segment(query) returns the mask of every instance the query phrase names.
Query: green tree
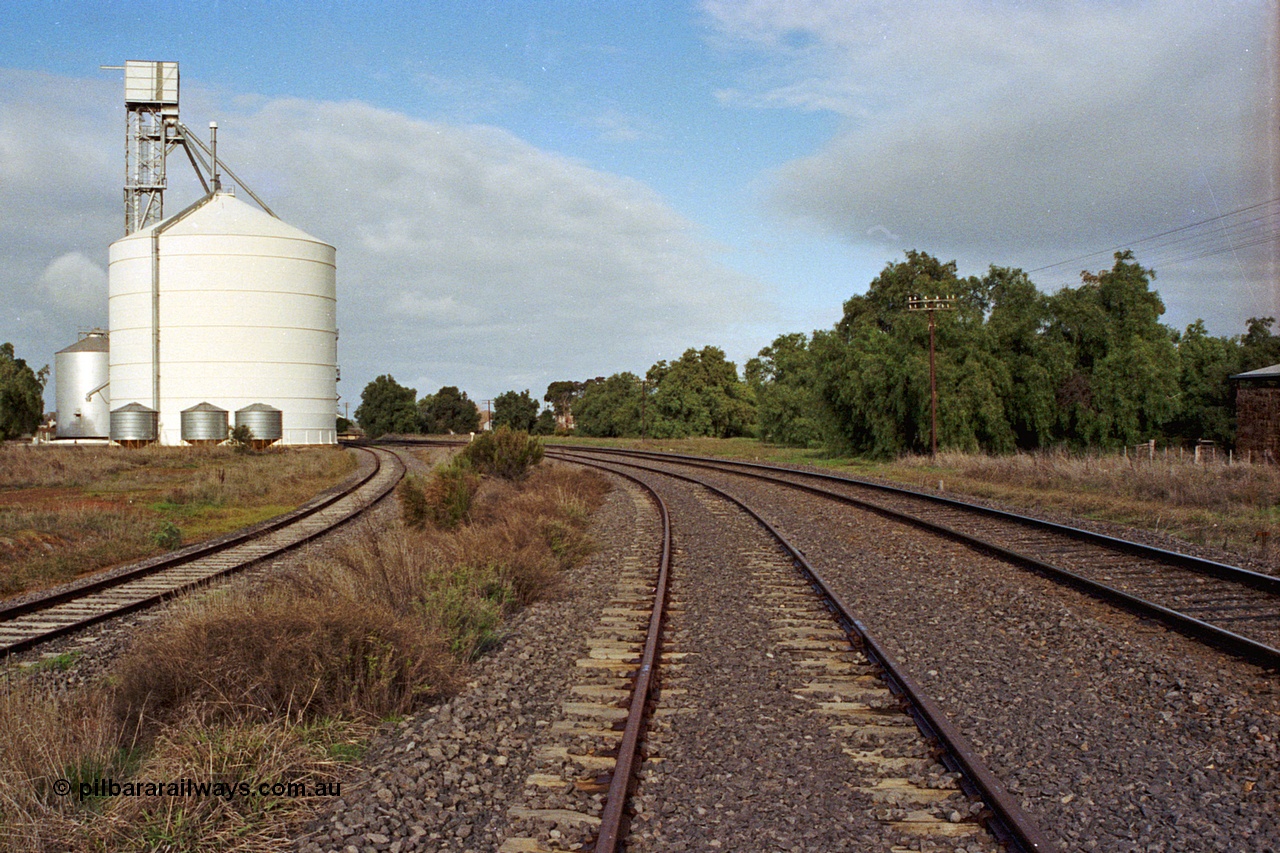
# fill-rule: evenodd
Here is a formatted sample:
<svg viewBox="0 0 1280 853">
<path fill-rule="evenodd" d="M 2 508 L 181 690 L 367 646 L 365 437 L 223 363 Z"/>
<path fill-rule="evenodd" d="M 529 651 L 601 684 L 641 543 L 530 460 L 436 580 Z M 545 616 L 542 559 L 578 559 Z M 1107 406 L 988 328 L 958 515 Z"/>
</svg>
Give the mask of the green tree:
<svg viewBox="0 0 1280 853">
<path fill-rule="evenodd" d="M 1049 302 L 1022 270 L 992 266 L 977 287 L 987 308 L 985 351 L 1000 361 L 1007 373 L 1004 412 L 1014 445 L 1023 449 L 1032 449 L 1050 444 L 1059 418 L 1055 391 L 1063 377 L 1063 363 L 1058 354 L 1043 337 L 1042 331 L 1049 317 Z"/>
<path fill-rule="evenodd" d="M 780 336 L 746 363 L 744 371 L 746 382 L 753 392 L 757 407 L 758 437 L 767 442 L 803 447 L 820 441 L 823 437 L 823 403 L 816 390 L 816 367 L 807 336 L 800 332 Z"/>
<path fill-rule="evenodd" d="M 459 434 L 475 432 L 479 429 L 480 414 L 478 409 L 465 393 L 460 391 L 456 386 L 443 386 L 434 395 L 429 395 L 418 402 L 418 425 L 421 432 L 429 434 Z"/>
<path fill-rule="evenodd" d="M 1072 368 L 1063 375 L 1057 391 L 1060 416 L 1058 435 L 1071 443 L 1114 447 L 1156 437 L 1176 415 L 1179 376 L 1178 355 L 1172 331 L 1158 321 L 1165 309 L 1158 294 L 1149 287 L 1155 273 L 1138 265 L 1131 251 L 1116 252 L 1113 269 L 1095 273 L 1083 272 L 1081 287 L 1063 289 L 1049 298 L 1050 318 L 1044 334 L 1049 345 Z"/>
<path fill-rule="evenodd" d="M 553 435 L 556 430 L 556 415 L 552 409 L 544 409 L 539 414 L 532 433 L 541 436 Z"/>
<path fill-rule="evenodd" d="M 550 382 L 543 400 L 552 405 L 554 418 L 563 418 L 571 412 L 573 404 L 579 397 L 586 383 L 569 380 Z"/>
<path fill-rule="evenodd" d="M 843 316 L 832 331 L 815 333 L 810 347 L 816 364 L 816 389 L 829 415 L 827 437 L 836 447 L 883 457 L 928 449 L 931 429 L 928 318 L 908 308 L 914 295 L 953 296 L 956 310 L 936 313 L 936 373 L 939 401 L 939 445 L 964 449 L 1013 447 L 1014 438 L 1004 409 L 1010 376 L 984 327 L 985 314 L 992 309 L 993 281 L 957 278 L 955 261 L 944 263 L 926 253 L 911 250 L 903 262 L 891 262 L 870 285 L 866 294 L 853 296 L 845 303 Z"/>
<path fill-rule="evenodd" d="M 1247 322 L 1246 331 L 1239 340 L 1241 352 L 1240 371 L 1248 371 L 1270 366 L 1280 363 L 1280 336 L 1270 332 L 1276 320 L 1270 316 L 1260 318 L 1250 318 Z"/>
<path fill-rule="evenodd" d="M 641 379 L 631 372 L 615 373 L 607 378 L 597 378 L 584 382 L 579 398 L 571 405 L 577 432 L 587 436 L 604 437 L 637 436 L 641 431 Z"/>
<path fill-rule="evenodd" d="M 522 392 L 509 391 L 497 396 L 493 403 L 493 425 L 495 429 L 505 426 L 515 431 L 531 432 L 536 425 L 539 407 L 538 402 L 532 398 L 528 389 Z"/>
<path fill-rule="evenodd" d="M 1211 440 L 1226 446 L 1234 444 L 1236 427 L 1233 396 L 1229 376 L 1240 371 L 1243 353 L 1238 339 L 1210 336 L 1202 320 L 1198 320 L 1188 326 L 1183 333 L 1175 335 L 1180 370 L 1176 414 L 1167 427 L 1169 434 L 1185 441 Z"/>
<path fill-rule="evenodd" d="M 7 342 L 0 346 L 0 440 L 8 440 L 36 431 L 43 420 L 43 391 L 48 379 L 49 369 L 47 365 L 37 372 L 32 370 L 23 359 L 16 358 L 14 346 Z"/>
<path fill-rule="evenodd" d="M 654 389 L 645 406 L 645 431 L 652 437 L 685 437 L 689 436 L 730 437 L 748 435 L 754 430 L 755 407 L 750 388 L 739 377 L 735 363 L 726 360 L 724 352 L 717 347 L 707 346 L 700 350 L 689 349 L 675 362 L 658 361 L 647 373 L 647 388 Z"/>
<path fill-rule="evenodd" d="M 415 404 L 416 390 L 399 385 L 390 374 L 378 377 L 366 385 L 362 393 L 361 402 L 355 413 L 356 419 L 369 438 L 376 438 L 387 433 L 415 433 L 418 427 L 418 411 Z"/>
</svg>

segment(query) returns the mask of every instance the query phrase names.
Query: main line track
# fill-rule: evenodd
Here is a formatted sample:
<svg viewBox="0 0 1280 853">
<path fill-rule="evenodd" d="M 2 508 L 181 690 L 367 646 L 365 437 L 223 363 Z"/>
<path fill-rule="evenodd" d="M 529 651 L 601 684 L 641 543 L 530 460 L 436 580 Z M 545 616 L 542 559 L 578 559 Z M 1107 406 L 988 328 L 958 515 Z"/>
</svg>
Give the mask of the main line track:
<svg viewBox="0 0 1280 853">
<path fill-rule="evenodd" d="M 625 459 L 647 461 L 646 471 L 667 472 L 673 467 L 714 471 L 738 480 L 747 479 L 786 487 L 869 510 L 975 547 L 1144 617 L 1154 619 L 1186 635 L 1264 667 L 1280 669 L 1280 578 L 1209 560 L 936 495 L 834 475 L 746 462 L 712 459 L 659 452 L 561 446 L 555 450 L 577 460 Z"/>
<path fill-rule="evenodd" d="M 142 609 L 305 544 L 359 515 L 391 492 L 405 473 L 405 466 L 394 452 L 379 448 L 354 447 L 364 457 L 357 474 L 295 510 L 237 532 L 138 563 L 123 572 L 0 609 L 0 657 L 20 652 L 107 619 Z"/>
<path fill-rule="evenodd" d="M 841 718 L 858 725 L 843 725 L 880 745 L 901 737 L 897 715 L 907 714 L 930 744 L 931 758 L 959 776 L 961 790 L 982 804 L 980 817 L 993 837 L 1012 851 L 1049 851 L 1055 849 L 1024 813 L 941 710 L 898 665 L 827 584 L 820 572 L 765 519 L 741 500 L 703 479 L 669 471 L 659 472 L 623 461 L 588 459 L 553 448 L 551 457 L 604 470 L 642 486 L 658 508 L 663 531 L 653 606 L 640 656 L 634 659 L 628 712 L 593 849 L 597 853 L 608 853 L 621 848 L 627 831 L 629 794 L 635 787 L 634 767 L 639 766 L 649 716 L 664 709 L 659 683 L 672 548 L 670 513 L 652 482 L 619 468 L 629 467 L 694 485 L 745 514 L 761 527 L 785 556 L 783 564 L 800 573 L 790 583 L 784 580 L 763 594 L 775 601 L 788 600 L 782 610 L 797 613 L 806 607 L 796 603 L 797 589 L 808 589 L 822 601 L 818 611 L 829 614 L 817 622 L 801 620 L 777 629 L 789 637 L 782 647 L 798 653 L 798 665 L 821 666 L 821 675 L 801 692 L 833 696 L 838 701 L 823 703 L 827 713 L 851 715 Z M 886 759 L 880 746 L 870 750 L 848 749 L 860 774 L 892 777 L 904 758 Z M 905 779 L 883 778 L 882 785 L 858 788 L 863 791 L 894 790 L 901 801 L 938 802 L 947 792 L 924 789 L 914 795 Z M 931 818 L 927 809 L 912 812 L 913 831 L 924 834 L 966 831 L 945 819 Z M 501 850 L 548 850 L 531 839 L 509 839 Z M 832 628 L 847 644 L 843 653 L 830 643 Z"/>
</svg>

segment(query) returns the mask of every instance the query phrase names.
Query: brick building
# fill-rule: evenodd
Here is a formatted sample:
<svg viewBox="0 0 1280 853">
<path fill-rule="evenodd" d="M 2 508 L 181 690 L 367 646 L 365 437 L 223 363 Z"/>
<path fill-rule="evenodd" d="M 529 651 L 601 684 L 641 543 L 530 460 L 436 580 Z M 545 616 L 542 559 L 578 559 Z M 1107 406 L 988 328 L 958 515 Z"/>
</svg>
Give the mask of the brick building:
<svg viewBox="0 0 1280 853">
<path fill-rule="evenodd" d="M 1236 384 L 1236 405 L 1237 423 L 1236 456 L 1241 460 L 1280 462 L 1280 364 L 1232 375 L 1230 379 Z"/>
</svg>

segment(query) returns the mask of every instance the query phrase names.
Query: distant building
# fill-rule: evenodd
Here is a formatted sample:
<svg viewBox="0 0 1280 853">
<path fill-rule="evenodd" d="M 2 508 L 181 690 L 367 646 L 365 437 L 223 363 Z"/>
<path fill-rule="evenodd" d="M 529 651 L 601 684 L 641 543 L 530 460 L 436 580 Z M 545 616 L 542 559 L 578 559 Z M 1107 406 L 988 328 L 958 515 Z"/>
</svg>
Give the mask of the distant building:
<svg viewBox="0 0 1280 853">
<path fill-rule="evenodd" d="M 1236 456 L 1242 460 L 1280 462 L 1280 364 L 1232 375 L 1230 379 L 1236 384 L 1236 405 L 1237 423 Z"/>
</svg>

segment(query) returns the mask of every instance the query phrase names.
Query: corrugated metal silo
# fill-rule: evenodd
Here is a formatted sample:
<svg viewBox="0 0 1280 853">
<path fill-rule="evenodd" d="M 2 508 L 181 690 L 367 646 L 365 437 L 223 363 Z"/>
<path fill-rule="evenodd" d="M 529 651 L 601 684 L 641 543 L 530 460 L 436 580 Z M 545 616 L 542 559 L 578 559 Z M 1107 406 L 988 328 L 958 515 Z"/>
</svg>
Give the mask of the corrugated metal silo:
<svg viewBox="0 0 1280 853">
<path fill-rule="evenodd" d="M 155 410 L 133 401 L 110 412 L 110 439 L 126 446 L 140 446 L 156 441 L 158 434 L 158 421 L 159 413 Z"/>
<path fill-rule="evenodd" d="M 336 443 L 336 273 L 334 248 L 226 193 L 216 192 L 171 218 L 127 236 L 111 245 L 109 271 L 110 375 L 113 399 L 145 400 L 159 411 L 160 440 L 167 445 L 181 441 L 180 412 L 203 401 L 213 400 L 234 410 L 262 401 L 282 411 L 281 440 L 287 444 L 327 444 Z"/>
<path fill-rule="evenodd" d="M 107 334 L 100 329 L 88 333 L 76 343 L 55 354 L 57 418 L 57 437 L 61 439 L 76 438 L 107 438 L 110 431 L 110 415 L 108 395 L 109 358 Z"/>
<path fill-rule="evenodd" d="M 257 403 L 235 411 L 235 427 L 247 426 L 251 431 L 254 445 L 258 447 L 266 446 L 280 440 L 283 434 L 282 414 L 280 410 L 265 404 Z"/>
<path fill-rule="evenodd" d="M 228 435 L 228 411 L 205 402 L 181 411 L 181 436 L 183 441 L 192 444 L 216 444 L 226 440 Z"/>
</svg>

